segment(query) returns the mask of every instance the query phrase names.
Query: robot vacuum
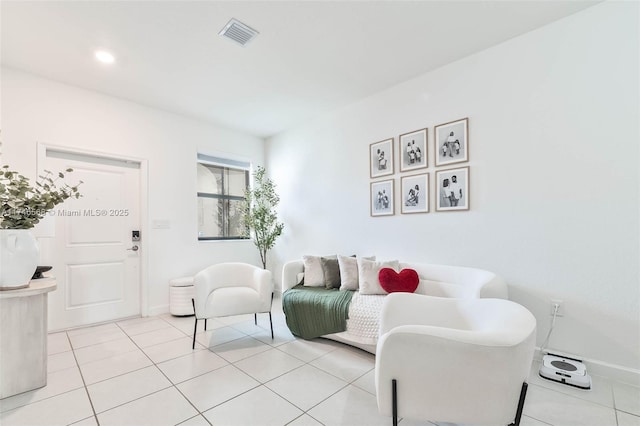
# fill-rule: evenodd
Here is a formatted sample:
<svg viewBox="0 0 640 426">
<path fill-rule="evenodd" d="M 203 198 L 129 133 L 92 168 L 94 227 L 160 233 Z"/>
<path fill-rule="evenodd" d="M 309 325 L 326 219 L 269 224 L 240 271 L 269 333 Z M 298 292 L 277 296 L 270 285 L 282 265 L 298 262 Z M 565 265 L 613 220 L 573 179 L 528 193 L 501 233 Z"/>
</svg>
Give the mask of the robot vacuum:
<svg viewBox="0 0 640 426">
<path fill-rule="evenodd" d="M 590 390 L 592 382 L 591 377 L 587 374 L 586 367 L 580 360 L 553 354 L 545 354 L 543 358 L 542 364 L 538 373 L 542 378 L 586 390 Z"/>
</svg>

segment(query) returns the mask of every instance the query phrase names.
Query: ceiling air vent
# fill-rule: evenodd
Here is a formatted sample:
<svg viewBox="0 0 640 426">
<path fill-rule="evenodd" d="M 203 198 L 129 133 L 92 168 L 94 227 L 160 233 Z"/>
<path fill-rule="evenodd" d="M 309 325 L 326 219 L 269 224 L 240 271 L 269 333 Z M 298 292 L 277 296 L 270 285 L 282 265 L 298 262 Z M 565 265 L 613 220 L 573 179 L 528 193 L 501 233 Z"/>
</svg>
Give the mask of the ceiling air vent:
<svg viewBox="0 0 640 426">
<path fill-rule="evenodd" d="M 241 45 L 244 46 L 247 44 L 259 34 L 257 31 L 239 21 L 235 19 L 231 19 L 219 33 L 222 36 L 228 38 Z"/>
</svg>

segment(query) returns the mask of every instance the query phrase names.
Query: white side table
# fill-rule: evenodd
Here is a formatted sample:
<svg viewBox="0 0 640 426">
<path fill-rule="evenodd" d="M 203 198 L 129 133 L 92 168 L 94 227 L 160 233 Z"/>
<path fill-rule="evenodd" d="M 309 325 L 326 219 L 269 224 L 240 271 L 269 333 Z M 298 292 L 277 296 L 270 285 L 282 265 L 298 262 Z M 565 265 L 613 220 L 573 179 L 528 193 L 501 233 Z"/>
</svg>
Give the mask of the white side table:
<svg viewBox="0 0 640 426">
<path fill-rule="evenodd" d="M 183 277 L 170 280 L 169 287 L 170 313 L 175 316 L 190 316 L 194 315 L 194 310 L 192 300 L 194 297 L 194 277 Z"/>
<path fill-rule="evenodd" d="M 48 293 L 58 288 L 54 278 L 43 278 L 36 280 L 32 280 L 28 287 L 12 290 L 0 291 L 0 399 L 45 386 L 47 382 Z"/>
</svg>

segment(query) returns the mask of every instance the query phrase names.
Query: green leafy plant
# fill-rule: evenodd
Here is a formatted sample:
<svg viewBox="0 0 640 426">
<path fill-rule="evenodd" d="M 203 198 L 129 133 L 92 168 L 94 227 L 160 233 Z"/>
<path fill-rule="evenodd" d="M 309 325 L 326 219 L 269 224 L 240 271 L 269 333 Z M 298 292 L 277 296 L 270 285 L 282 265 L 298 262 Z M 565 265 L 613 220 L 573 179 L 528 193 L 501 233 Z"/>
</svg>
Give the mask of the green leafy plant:
<svg viewBox="0 0 640 426">
<path fill-rule="evenodd" d="M 272 180 L 265 176 L 266 172 L 264 168 L 259 166 L 253 175 L 255 179 L 255 184 L 253 188 L 245 190 L 245 201 L 242 208 L 243 215 L 242 219 L 247 231 L 247 236 L 251 236 L 255 244 L 259 251 L 263 267 L 266 269 L 267 252 L 273 248 L 276 240 L 281 234 L 284 227 L 283 223 L 278 222 L 277 214 L 275 209 L 280 200 L 275 190 L 275 185 Z"/>
<path fill-rule="evenodd" d="M 81 196 L 77 187 L 83 182 L 81 180 L 76 186 L 71 186 L 64 182 L 65 174 L 60 172 L 56 175 L 49 171 L 45 171 L 44 175 L 40 175 L 34 185 L 24 176 L 15 171 L 9 170 L 9 165 L 4 165 L 0 170 L 0 229 L 31 229 L 45 216 L 47 212 L 70 197 L 77 198 Z M 74 169 L 66 169 L 66 173 L 72 172 Z"/>
</svg>

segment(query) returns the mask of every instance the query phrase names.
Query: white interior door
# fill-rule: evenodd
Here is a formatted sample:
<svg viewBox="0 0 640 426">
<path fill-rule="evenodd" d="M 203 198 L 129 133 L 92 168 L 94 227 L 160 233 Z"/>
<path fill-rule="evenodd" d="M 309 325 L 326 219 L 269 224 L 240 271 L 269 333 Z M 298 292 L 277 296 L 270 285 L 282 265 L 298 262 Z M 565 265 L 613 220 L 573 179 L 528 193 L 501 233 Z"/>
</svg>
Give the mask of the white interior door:
<svg viewBox="0 0 640 426">
<path fill-rule="evenodd" d="M 72 167 L 74 172 L 67 175 L 67 181 L 73 184 L 80 180 L 84 182 L 79 187 L 82 197 L 78 199 L 69 199 L 55 208 L 55 238 L 49 243 L 52 249 L 50 255 L 53 268 L 52 273 L 57 279 L 58 289 L 49 294 L 49 329 L 54 330 L 74 327 L 132 316 L 140 314 L 140 295 L 141 291 L 140 254 L 143 241 L 132 241 L 132 231 L 140 231 L 140 164 L 124 161 L 67 153 L 47 149 L 46 169 L 56 173 Z"/>
</svg>

